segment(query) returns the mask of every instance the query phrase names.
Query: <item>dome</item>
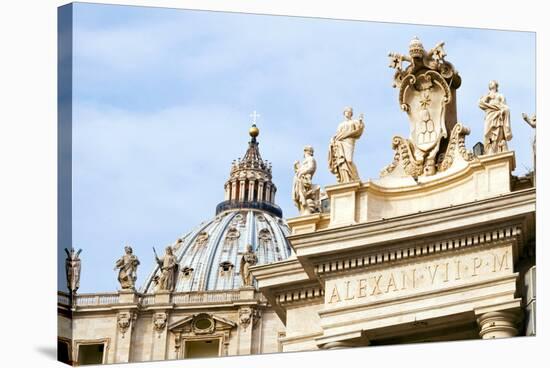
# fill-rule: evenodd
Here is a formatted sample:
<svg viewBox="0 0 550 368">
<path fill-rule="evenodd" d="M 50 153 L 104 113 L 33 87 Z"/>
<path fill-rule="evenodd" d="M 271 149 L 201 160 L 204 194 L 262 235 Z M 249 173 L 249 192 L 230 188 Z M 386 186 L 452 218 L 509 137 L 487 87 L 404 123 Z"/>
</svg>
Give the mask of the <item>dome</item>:
<svg viewBox="0 0 550 368">
<path fill-rule="evenodd" d="M 201 224 L 171 244 L 179 266 L 175 284 L 174 292 L 179 292 L 238 289 L 242 286 L 240 271 L 240 264 L 242 256 L 250 244 L 257 257 L 257 264 L 265 264 L 283 260 L 290 256 L 291 249 L 286 237 L 291 231 L 283 219 L 281 210 L 275 203 L 276 186 L 272 182 L 271 164 L 261 158 L 257 140 L 259 130 L 255 130 L 251 137 L 248 148 L 243 158 L 232 162 L 229 178 L 225 184 L 225 199 L 216 206 L 214 218 Z M 157 265 L 149 276 L 141 289 L 143 293 L 154 293 L 157 281 L 161 273 Z"/>
</svg>

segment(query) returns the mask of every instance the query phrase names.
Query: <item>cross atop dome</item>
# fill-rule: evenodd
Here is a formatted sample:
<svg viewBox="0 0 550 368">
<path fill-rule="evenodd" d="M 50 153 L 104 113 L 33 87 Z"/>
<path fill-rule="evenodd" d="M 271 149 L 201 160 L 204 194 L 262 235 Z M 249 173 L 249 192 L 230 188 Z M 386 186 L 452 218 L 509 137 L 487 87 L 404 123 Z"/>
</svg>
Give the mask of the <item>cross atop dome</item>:
<svg viewBox="0 0 550 368">
<path fill-rule="evenodd" d="M 248 116 L 252 117 L 252 124 L 255 126 L 257 122 L 257 118 L 261 116 L 261 115 L 256 112 L 256 110 L 254 110 L 252 114 L 251 114 Z"/>
<path fill-rule="evenodd" d="M 251 115 L 250 113 L 250 117 L 252 117 L 252 125 L 250 129 L 249 130 L 249 134 L 252 138 L 252 142 L 256 142 L 256 138 L 259 134 L 259 130 L 256 125 L 257 119 L 257 118 L 261 116 L 261 115 L 256 112 L 256 110 L 255 109 Z"/>
</svg>

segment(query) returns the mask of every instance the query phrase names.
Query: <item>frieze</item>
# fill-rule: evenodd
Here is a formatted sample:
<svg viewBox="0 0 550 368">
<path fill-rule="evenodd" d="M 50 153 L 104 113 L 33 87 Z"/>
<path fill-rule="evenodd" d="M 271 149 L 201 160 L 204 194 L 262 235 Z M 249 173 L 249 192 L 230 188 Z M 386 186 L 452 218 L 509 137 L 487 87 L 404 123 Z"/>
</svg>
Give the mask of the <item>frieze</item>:
<svg viewBox="0 0 550 368">
<path fill-rule="evenodd" d="M 420 292 L 445 289 L 459 286 L 513 273 L 513 254 L 512 245 L 508 244 L 474 252 L 467 252 L 411 264 L 404 264 L 345 277 L 341 277 L 326 280 L 325 306 L 330 307 L 336 307 L 342 305 L 369 303 L 404 296 L 413 295 Z"/>
</svg>

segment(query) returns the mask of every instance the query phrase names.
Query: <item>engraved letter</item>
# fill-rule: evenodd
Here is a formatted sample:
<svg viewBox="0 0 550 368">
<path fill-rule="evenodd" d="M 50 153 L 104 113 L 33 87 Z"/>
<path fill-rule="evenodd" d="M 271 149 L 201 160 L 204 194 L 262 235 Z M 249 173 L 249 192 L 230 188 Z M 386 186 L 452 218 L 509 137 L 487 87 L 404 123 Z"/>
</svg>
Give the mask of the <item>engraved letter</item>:
<svg viewBox="0 0 550 368">
<path fill-rule="evenodd" d="M 390 273 L 390 276 L 387 287 L 386 292 L 387 294 L 389 291 L 391 286 L 393 286 L 393 291 L 397 291 L 398 290 L 397 287 L 394 277 L 393 273 Z"/>
<path fill-rule="evenodd" d="M 499 261 L 498 257 L 495 253 L 493 256 L 494 256 L 494 267 L 493 272 L 501 271 L 503 266 L 505 265 L 505 268 L 503 269 L 507 270 L 509 269 L 508 262 L 508 251 L 505 251 L 505 252 L 502 256 L 499 263 Z M 497 268 L 497 264 L 498 266 L 498 271 Z"/>
<path fill-rule="evenodd" d="M 329 301 L 329 304 L 333 303 L 333 299 L 336 299 L 336 302 L 340 302 L 341 300 L 337 287 L 336 283 L 334 286 L 334 288 Z"/>
<path fill-rule="evenodd" d="M 455 261 L 456 265 L 456 275 L 455 280 L 459 280 L 461 279 L 460 270 L 460 265 L 461 261 L 459 260 L 457 260 Z"/>
<path fill-rule="evenodd" d="M 482 259 L 479 257 L 474 257 L 473 262 L 473 271 L 472 276 L 477 276 L 477 270 L 481 267 L 482 263 Z"/>
<path fill-rule="evenodd" d="M 401 290 L 405 290 L 407 287 L 407 279 L 406 272 L 408 271 L 402 271 L 402 282 L 403 286 L 402 286 Z M 412 269 L 412 279 L 411 277 L 412 283 L 412 288 L 414 289 L 416 285 L 415 284 L 415 277 L 416 269 Z"/>
<path fill-rule="evenodd" d="M 377 294 L 381 294 L 382 292 L 380 289 L 379 283 L 382 277 L 382 275 L 377 276 L 379 277 L 373 277 L 373 278 L 375 282 L 373 289 L 371 293 L 371 295 Z"/>
<path fill-rule="evenodd" d="M 367 290 L 367 280 L 365 279 L 359 279 L 358 282 L 358 298 L 362 298 L 367 296 L 366 292 Z"/>
<path fill-rule="evenodd" d="M 351 300 L 355 298 L 355 297 L 352 293 L 350 296 L 350 289 L 349 291 L 350 281 L 346 281 L 346 295 L 345 300 Z"/>
<path fill-rule="evenodd" d="M 431 265 L 427 267 L 430 275 L 431 280 L 431 284 L 433 285 L 435 280 L 435 275 L 436 277 L 438 266 L 440 265 L 436 265 L 432 273 L 432 267 Z"/>
</svg>

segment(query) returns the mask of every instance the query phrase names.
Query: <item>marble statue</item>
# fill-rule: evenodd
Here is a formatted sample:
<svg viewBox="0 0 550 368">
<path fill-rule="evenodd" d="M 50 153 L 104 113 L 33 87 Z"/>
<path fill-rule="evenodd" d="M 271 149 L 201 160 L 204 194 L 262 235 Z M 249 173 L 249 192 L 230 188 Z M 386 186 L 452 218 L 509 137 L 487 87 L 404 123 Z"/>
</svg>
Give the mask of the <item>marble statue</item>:
<svg viewBox="0 0 550 368">
<path fill-rule="evenodd" d="M 498 92 L 498 82 L 493 80 L 489 84 L 489 92 L 480 98 L 479 102 L 479 106 L 485 113 L 484 136 L 484 150 L 485 154 L 493 154 L 508 151 L 507 142 L 512 139 L 512 135 L 510 121 L 510 111 L 506 103 L 504 96 Z"/>
<path fill-rule="evenodd" d="M 314 152 L 313 148 L 310 146 L 304 146 L 304 159 L 301 163 L 297 161 L 294 164 L 294 168 L 295 174 L 293 182 L 292 195 L 293 200 L 301 215 L 306 215 L 318 212 L 320 212 L 320 186 L 312 183 L 312 178 L 316 171 L 316 161 L 313 156 Z"/>
<path fill-rule="evenodd" d="M 522 113 L 522 116 L 525 122 L 530 125 L 533 129 L 536 129 L 536 115 L 534 115 L 531 117 L 529 117 L 526 113 Z M 533 154 L 536 155 L 536 131 L 535 134 L 533 141 Z"/>
<path fill-rule="evenodd" d="M 133 250 L 131 246 L 124 246 L 125 254 L 120 258 L 116 262 L 114 270 L 119 270 L 118 276 L 118 280 L 123 290 L 134 289 L 137 276 L 137 268 L 140 263 L 137 257 L 133 254 Z"/>
<path fill-rule="evenodd" d="M 522 116 L 525 122 L 530 125 L 534 130 L 535 128 L 535 135 L 533 139 L 532 145 L 533 157 L 533 164 L 534 166 L 533 171 L 536 172 L 536 114 L 531 117 L 529 117 L 526 113 L 522 113 Z"/>
<path fill-rule="evenodd" d="M 355 144 L 356 140 L 360 138 L 364 129 L 364 122 L 363 114 L 359 115 L 359 119 L 352 119 L 353 115 L 353 111 L 351 107 L 346 107 L 343 112 L 345 119 L 339 125 L 336 133 L 330 141 L 328 159 L 330 172 L 336 175 L 337 183 L 345 183 L 360 180 L 358 172 L 353 160 Z"/>
<path fill-rule="evenodd" d="M 158 257 L 155 250 L 155 258 L 158 265 L 161 271 L 161 274 L 158 280 L 157 291 L 173 291 L 175 286 L 178 269 L 178 265 L 176 257 L 173 253 L 173 250 L 171 246 L 167 246 L 165 249 L 165 255 L 161 258 Z"/>
<path fill-rule="evenodd" d="M 242 281 L 242 286 L 253 286 L 253 277 L 250 271 L 250 267 L 255 265 L 257 263 L 258 259 L 252 247 L 252 245 L 248 244 L 246 252 L 242 255 L 240 263 L 240 273 Z"/>
<path fill-rule="evenodd" d="M 67 287 L 72 295 L 76 293 L 79 287 L 79 283 L 81 270 L 81 261 L 79 255 L 82 251 L 80 248 L 77 252 L 73 247 L 69 250 L 65 247 L 65 251 L 67 255 L 65 266 L 66 270 Z"/>
<path fill-rule="evenodd" d="M 401 110 L 406 113 L 409 121 L 410 134 L 409 138 L 394 136 L 392 140 L 392 147 L 395 152 L 393 162 L 382 170 L 381 176 L 391 175 L 395 177 L 411 176 L 415 179 L 420 176 L 430 176 L 448 169 L 457 158 L 469 161 L 473 157 L 464 149 L 464 136 L 469 134 L 469 129 L 457 123 L 456 108 L 456 90 L 460 87 L 461 79 L 453 65 L 445 59 L 446 55 L 443 42 L 438 43 L 434 48 L 426 51 L 419 39 L 415 37 L 409 44 L 409 55 L 403 55 L 396 53 L 389 53 L 390 61 L 390 67 L 396 70 L 394 75 L 393 88 L 399 88 L 398 100 Z M 402 66 L 404 62 L 410 63 L 406 67 Z"/>
</svg>

